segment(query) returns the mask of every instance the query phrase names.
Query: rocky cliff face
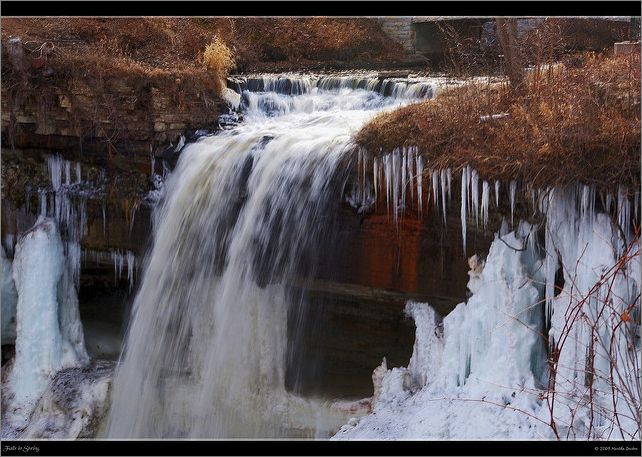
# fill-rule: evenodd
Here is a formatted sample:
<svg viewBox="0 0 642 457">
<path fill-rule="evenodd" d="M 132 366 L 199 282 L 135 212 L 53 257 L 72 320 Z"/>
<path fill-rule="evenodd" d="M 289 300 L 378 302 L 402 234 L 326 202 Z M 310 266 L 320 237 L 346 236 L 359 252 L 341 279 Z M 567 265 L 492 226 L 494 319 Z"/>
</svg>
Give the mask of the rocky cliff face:
<svg viewBox="0 0 642 457">
<path fill-rule="evenodd" d="M 386 355 L 389 366 L 400 366 L 406 362 L 412 350 L 414 326 L 403 314 L 405 301 L 412 299 L 430 302 L 443 316 L 466 298 L 467 268 L 466 255 L 486 252 L 492 238 L 490 229 L 499 226 L 499 212 L 491 216 L 489 230 L 474 230 L 475 224 L 471 219 L 466 254 L 462 250 L 461 219 L 454 210 L 450 211 L 444 226 L 442 216 L 427 206 L 422 217 L 410 211 L 396 222 L 380 201 L 369 213 L 360 214 L 347 203 L 342 205 L 337 216 L 338 228 L 335 242 L 324 249 L 319 260 L 320 266 L 315 278 L 305 291 L 305 299 L 316 312 L 314 321 L 318 324 L 304 339 L 302 353 L 304 359 L 317 361 L 304 370 L 301 388 L 304 392 L 359 397 L 371 394 L 371 371 Z M 150 187 L 151 164 L 141 157 L 139 169 L 127 170 L 122 166 L 94 166 L 96 177 L 105 169 L 107 178 L 100 198 L 87 198 L 85 209 L 86 230 L 81 240 L 80 307 L 89 352 L 96 357 L 116 358 L 120 349 L 120 341 L 129 303 L 143 270 L 143 257 L 150 242 L 152 205 L 140 198 Z M 16 171 L 24 180 L 11 176 L 14 187 L 28 183 L 35 188 L 32 192 L 8 192 L 2 203 L 2 231 L 5 248 L 10 251 L 10 236 L 15 237 L 34 223 L 40 204 L 36 188 L 51 186 L 46 164 L 41 162 L 48 154 L 23 153 L 22 160 L 18 151 L 3 157 L 3 172 Z M 155 164 L 155 171 L 160 174 L 163 161 L 161 157 Z M 456 194 L 449 207 L 458 208 Z"/>
<path fill-rule="evenodd" d="M 91 73 L 63 66 L 50 67 L 23 53 L 19 39 L 12 46 L 4 46 L 2 98 L 2 132 L 3 148 L 56 152 L 61 151 L 75 158 L 102 164 L 116 155 L 131 157 L 169 156 L 183 135 L 188 137 L 198 130 L 216 130 L 218 115 L 225 111 L 224 104 L 216 94 L 206 74 L 185 75 L 159 72 L 148 74 L 132 71 L 110 69 Z"/>
<path fill-rule="evenodd" d="M 150 211 L 161 190 L 163 177 L 173 166 L 184 144 L 196 136 L 217 130 L 219 115 L 228 111 L 227 105 L 214 92 L 213 86 L 204 73 L 189 74 L 169 71 L 143 72 L 136 68 L 97 67 L 90 69 L 88 64 L 75 66 L 64 55 L 43 51 L 40 56 L 29 52 L 19 38 L 11 37 L 2 43 L 1 133 L 2 139 L 2 240 L 5 251 L 11 258 L 18 236 L 33 225 L 40 214 L 66 218 L 69 222 L 62 231 L 67 253 L 80 267 L 79 293 L 81 297 L 81 314 L 101 331 L 100 343 L 88 337 L 88 346 L 99 354 L 116 357 L 118 349 L 110 336 L 105 341 L 105 333 L 119 335 L 128 295 L 132 292 L 138 269 L 150 230 Z"/>
<path fill-rule="evenodd" d="M 415 211 L 409 211 L 395 223 L 393 216 L 386 211 L 385 195 L 369 213 L 359 214 L 348 204 L 343 205 L 338 216 L 338 233 L 334 244 L 323 251 L 316 279 L 307 290 L 306 295 L 316 319 L 316 332 L 308 333 L 303 345 L 304 359 L 317 360 L 317 364 L 304 370 L 303 389 L 355 396 L 368 396 L 372 394 L 371 371 L 381 363 L 381 357 L 385 356 L 389 367 L 402 366 L 412 354 L 414 323 L 404 315 L 403 309 L 408 300 L 428 302 L 443 316 L 467 298 L 468 266 L 467 257 L 477 253 L 484 256 L 492 242 L 493 234 L 501 225 L 502 215 L 511 211 L 507 208 L 491 211 L 487 229 L 477 226 L 473 215 L 469 215 L 466 253 L 463 246 L 458 194 L 454 191 L 445 225 L 441 211 L 437 213 L 429 204 L 420 218 Z M 460 185 L 455 178 L 453 185 L 455 189 Z M 520 205 L 519 214 L 525 213 Z"/>
</svg>

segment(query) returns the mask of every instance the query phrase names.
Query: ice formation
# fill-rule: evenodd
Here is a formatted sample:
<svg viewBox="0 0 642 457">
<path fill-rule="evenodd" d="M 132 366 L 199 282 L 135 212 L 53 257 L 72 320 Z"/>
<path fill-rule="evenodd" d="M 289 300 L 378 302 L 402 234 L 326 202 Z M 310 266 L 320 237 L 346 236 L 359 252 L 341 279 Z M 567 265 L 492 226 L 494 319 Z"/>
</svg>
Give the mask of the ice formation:
<svg viewBox="0 0 642 457">
<path fill-rule="evenodd" d="M 483 181 L 482 190 L 482 198 L 481 211 L 483 226 L 484 229 L 486 229 L 488 224 L 489 208 L 489 200 L 490 196 L 489 185 L 487 181 Z"/>
<path fill-rule="evenodd" d="M 514 215 L 516 199 L 517 182 L 513 180 L 511 180 L 509 186 L 510 197 L 511 219 L 511 224 L 513 227 L 514 223 Z"/>
<path fill-rule="evenodd" d="M 416 342 L 408 368 L 395 368 L 386 372 L 381 382 L 381 391 L 372 414 L 346 424 L 332 439 L 610 439 L 639 440 L 640 391 L 639 386 L 640 351 L 639 330 L 640 300 L 640 268 L 639 241 L 626 231 L 623 250 L 620 232 L 606 214 L 596 212 L 591 202 L 592 193 L 579 186 L 553 189 L 547 193 L 545 241 L 542 247 L 535 240 L 535 228 L 521 221 L 516 231 L 508 233 L 505 223 L 491 246 L 485 264 L 476 256 L 470 259 L 470 300 L 459 305 L 439 323 L 439 318 L 430 305 L 409 302 L 406 309 L 416 322 Z M 552 294 L 558 262 L 563 270 L 565 284 L 556 296 Z M 550 327 L 547 341 L 544 337 L 548 327 L 541 309 L 545 300 L 549 309 Z M 462 205 L 467 201 L 462 187 Z"/>
<path fill-rule="evenodd" d="M 479 211 L 479 176 L 477 171 L 473 169 L 471 178 L 471 199 L 472 205 L 471 209 L 475 217 L 476 227 L 478 227 Z"/>
<path fill-rule="evenodd" d="M 379 158 L 369 158 L 367 152 L 357 151 L 358 159 L 357 163 L 358 177 L 356 184 L 361 189 L 354 189 L 347 197 L 349 202 L 362 213 L 363 208 L 371 209 L 381 195 L 382 201 L 384 189 L 386 209 L 396 224 L 404 217 L 407 211 L 415 210 L 418 216 L 422 216 L 424 195 L 423 189 L 424 183 L 424 173 L 427 173 L 428 183 L 432 189 L 432 204 L 437 212 L 440 205 L 439 198 L 439 189 L 441 185 L 442 199 L 441 206 L 445 209 L 446 171 L 425 170 L 423 158 L 414 147 L 397 149 Z M 372 175 L 360 170 L 368 162 L 372 160 Z M 430 191 L 427 198 L 430 203 Z M 440 174 L 442 180 L 440 185 Z"/>
<path fill-rule="evenodd" d="M 552 314 L 549 336 L 551 344 L 559 354 L 555 380 L 559 404 L 557 412 L 560 422 L 570 423 L 574 418 L 574 427 L 565 433 L 572 438 L 588 436 L 594 439 L 639 439 L 640 392 L 639 387 L 640 351 L 639 335 L 640 291 L 640 272 L 639 239 L 634 239 L 628 230 L 623 230 L 624 239 L 607 214 L 591 212 L 592 205 L 583 198 L 580 209 L 576 209 L 575 189 L 555 189 L 551 195 L 548 206 L 546 230 L 562 263 L 564 280 L 563 288 L 557 296 L 549 297 Z M 579 409 L 577 399 L 584 394 L 592 395 L 593 401 L 590 405 L 580 404 Z M 554 281 L 551 269 L 547 269 L 546 285 Z"/>
<path fill-rule="evenodd" d="M 468 171 L 467 167 L 462 169 L 461 186 L 461 197 L 460 212 L 462 229 L 463 251 L 466 254 L 466 239 L 467 217 L 468 183 Z"/>
<path fill-rule="evenodd" d="M 442 204 L 442 208 L 443 220 L 445 226 L 446 224 L 446 216 L 447 212 L 446 205 L 446 187 L 447 175 L 447 171 L 442 169 L 440 173 L 441 177 L 441 188 Z"/>
<path fill-rule="evenodd" d="M 17 306 L 16 355 L 5 387 L 10 403 L 9 424 L 17 429 L 24 428 L 37 402 L 54 374 L 64 368 L 81 366 L 88 361 L 80 319 L 76 294 L 70 274 L 66 269 L 62 243 L 53 219 L 44 219 L 22 236 L 16 247 L 13 265 L 13 276 L 18 295 Z"/>
<path fill-rule="evenodd" d="M 80 163 L 66 160 L 59 155 L 49 155 L 47 159 L 47 169 L 52 188 L 39 189 L 39 204 L 38 213 L 39 217 L 51 217 L 56 220 L 59 230 L 67 235 L 63 245 L 65 254 L 74 284 L 78 289 L 80 274 L 80 250 L 79 243 L 87 231 L 87 221 L 86 196 L 82 188 L 82 172 Z M 72 176 L 72 166 L 75 171 L 75 181 Z"/>
<path fill-rule="evenodd" d="M 417 196 L 419 215 L 421 216 L 423 208 L 423 191 L 422 187 L 423 173 L 423 157 L 415 153 L 416 168 L 417 184 Z"/>
<path fill-rule="evenodd" d="M 2 260 L 1 305 L 1 317 L 2 321 L 1 326 L 1 334 L 2 344 L 13 344 L 16 337 L 16 316 L 17 294 L 12 274 L 12 262 L 6 257 L 4 248 L 1 248 Z"/>
</svg>

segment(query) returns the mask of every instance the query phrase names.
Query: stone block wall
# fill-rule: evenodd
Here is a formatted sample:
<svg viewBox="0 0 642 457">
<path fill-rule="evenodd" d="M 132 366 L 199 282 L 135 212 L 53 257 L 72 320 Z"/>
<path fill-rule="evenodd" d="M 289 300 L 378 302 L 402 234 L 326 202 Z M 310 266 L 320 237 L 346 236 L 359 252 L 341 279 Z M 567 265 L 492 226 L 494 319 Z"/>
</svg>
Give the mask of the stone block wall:
<svg viewBox="0 0 642 457">
<path fill-rule="evenodd" d="M 30 65 L 27 57 L 18 53 L 14 55 L 6 52 L 11 58 L 3 63 L 3 82 L 1 90 L 1 107 L 2 147 L 14 150 L 33 150 L 62 152 L 84 161 L 116 154 L 132 157 L 143 156 L 149 158 L 150 152 L 163 151 L 177 144 L 181 135 L 189 136 L 190 132 L 201 129 L 214 130 L 219 126 L 217 121 L 226 104 L 217 95 L 208 75 L 198 71 L 178 77 L 169 73 L 145 74 L 136 71 L 86 72 L 76 71 L 66 63 L 58 63 L 57 67 L 44 69 Z"/>
<path fill-rule="evenodd" d="M 415 38 L 414 29 L 412 25 L 412 17 L 409 16 L 405 17 L 384 17 L 379 19 L 381 23 L 383 31 L 392 39 L 402 44 L 407 53 L 414 53 L 415 49 Z"/>
</svg>

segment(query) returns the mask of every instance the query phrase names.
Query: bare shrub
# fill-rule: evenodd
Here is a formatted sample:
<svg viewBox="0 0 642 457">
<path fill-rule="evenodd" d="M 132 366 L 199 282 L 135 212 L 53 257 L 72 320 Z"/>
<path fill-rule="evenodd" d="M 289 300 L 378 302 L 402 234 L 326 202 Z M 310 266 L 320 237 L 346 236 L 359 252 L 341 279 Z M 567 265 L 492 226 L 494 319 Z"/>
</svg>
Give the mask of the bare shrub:
<svg viewBox="0 0 642 457">
<path fill-rule="evenodd" d="M 202 58 L 203 64 L 214 74 L 215 88 L 216 92 L 220 94 L 225 87 L 225 77 L 229 74 L 230 70 L 234 68 L 235 64 L 235 60 L 231 50 L 217 35 L 212 42 L 205 47 Z"/>
</svg>

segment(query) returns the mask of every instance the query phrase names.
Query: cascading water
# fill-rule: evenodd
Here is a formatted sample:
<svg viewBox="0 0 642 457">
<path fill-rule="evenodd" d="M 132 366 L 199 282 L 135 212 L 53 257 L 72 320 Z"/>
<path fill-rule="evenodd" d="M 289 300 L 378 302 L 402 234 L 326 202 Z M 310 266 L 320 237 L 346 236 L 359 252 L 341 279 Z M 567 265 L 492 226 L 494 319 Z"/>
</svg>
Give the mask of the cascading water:
<svg viewBox="0 0 642 457">
<path fill-rule="evenodd" d="M 291 94 L 243 91 L 245 123 L 185 147 L 176 169 L 165 184 L 166 196 L 154 213 L 154 244 L 146 260 L 142 282 L 134 303 L 124 351 L 115 379 L 108 429 L 108 437 L 180 437 L 213 438 L 297 436 L 303 430 L 315 430 L 318 437 L 332 412 L 286 391 L 286 366 L 296 364 L 292 338 L 288 342 L 287 329 L 288 318 L 298 329 L 306 314 L 299 290 L 318 262 L 318 248 L 331 230 L 331 206 L 340 204 L 350 162 L 350 136 L 377 111 L 405 102 L 367 90 L 334 86 L 329 91 L 300 80 Z M 259 90 L 280 88 L 266 80 Z"/>
</svg>

